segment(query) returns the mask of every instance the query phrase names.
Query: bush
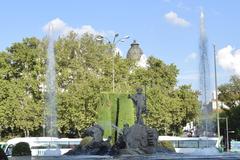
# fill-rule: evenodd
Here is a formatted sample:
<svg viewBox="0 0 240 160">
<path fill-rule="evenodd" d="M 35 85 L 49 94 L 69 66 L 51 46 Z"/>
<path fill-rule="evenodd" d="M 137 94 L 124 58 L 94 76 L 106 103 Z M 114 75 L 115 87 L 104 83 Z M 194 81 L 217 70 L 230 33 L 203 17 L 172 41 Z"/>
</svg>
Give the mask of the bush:
<svg viewBox="0 0 240 160">
<path fill-rule="evenodd" d="M 175 152 L 175 149 L 172 143 L 173 142 L 167 141 L 160 141 L 159 144 L 159 146 L 167 150 L 168 151 Z"/>
<path fill-rule="evenodd" d="M 31 152 L 29 144 L 25 142 L 20 142 L 16 144 L 13 148 L 12 152 L 12 156 L 31 156 Z"/>
<path fill-rule="evenodd" d="M 104 131 L 104 138 L 109 138 L 107 137 L 111 136 L 113 141 L 115 138 L 115 129 L 111 128 L 113 127 L 111 126 L 116 124 L 117 98 L 119 98 L 119 113 L 118 126 L 121 130 L 123 128 L 124 124 L 128 123 L 130 127 L 132 125 L 134 124 L 135 112 L 132 100 L 128 99 L 128 94 L 120 93 L 115 93 L 105 92 L 101 94 L 101 103 L 98 107 L 97 111 L 98 113 L 97 124 L 101 125 L 103 127 Z"/>
<path fill-rule="evenodd" d="M 8 159 L 6 155 L 3 150 L 3 149 L 0 148 L 0 160 L 8 160 Z"/>
</svg>

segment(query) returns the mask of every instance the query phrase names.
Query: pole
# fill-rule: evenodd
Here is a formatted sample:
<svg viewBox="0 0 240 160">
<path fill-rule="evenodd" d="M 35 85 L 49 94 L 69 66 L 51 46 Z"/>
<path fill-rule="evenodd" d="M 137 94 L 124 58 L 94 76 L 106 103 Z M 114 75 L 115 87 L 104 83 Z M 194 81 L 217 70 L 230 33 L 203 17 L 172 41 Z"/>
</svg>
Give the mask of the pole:
<svg viewBox="0 0 240 160">
<path fill-rule="evenodd" d="M 118 97 L 117 100 L 117 106 L 116 117 L 115 126 L 117 127 L 115 131 L 115 138 L 114 136 L 115 140 L 115 144 L 117 142 L 118 134 L 118 127 L 119 115 L 119 111 L 120 101 Z"/>
<path fill-rule="evenodd" d="M 124 36 L 126 37 L 120 38 L 117 42 L 117 38 L 119 35 L 117 32 L 114 36 L 113 41 L 111 41 L 106 37 L 104 37 L 100 35 L 96 37 L 96 40 L 101 41 L 104 39 L 106 39 L 111 48 L 110 48 L 111 50 L 109 51 L 113 53 L 111 53 L 112 55 L 112 90 L 114 94 L 115 91 L 115 68 L 114 55 L 115 57 L 114 53 L 116 45 L 119 42 L 124 42 L 124 40 L 129 38 L 129 36 Z"/>
<path fill-rule="evenodd" d="M 226 135 L 227 139 L 226 137 L 227 141 L 226 139 L 227 143 L 227 152 L 229 152 L 229 138 L 228 125 L 228 118 L 226 116 Z"/>
<path fill-rule="evenodd" d="M 112 54 L 113 57 L 112 58 L 113 65 L 112 63 L 112 79 L 113 77 L 112 82 L 112 89 L 114 94 L 115 88 L 115 69 L 114 56 L 114 49 L 112 49 L 116 46 L 112 46 L 115 44 L 111 44 L 111 48 L 113 56 Z"/>
<path fill-rule="evenodd" d="M 114 38 L 111 44 L 111 49 L 113 56 L 113 61 L 112 59 L 113 63 L 113 69 L 112 73 L 113 75 L 112 74 L 113 77 L 112 83 L 113 87 L 112 85 L 113 89 L 113 93 L 114 93 L 115 87 L 115 69 L 114 54 L 116 45 L 116 41 L 115 43 L 117 37 L 120 35 L 117 33 L 114 35 Z"/>
<path fill-rule="evenodd" d="M 220 129 L 219 116 L 219 112 L 218 97 L 218 93 L 217 80 L 217 76 L 216 61 L 216 52 L 215 45 L 213 45 L 214 53 L 214 64 L 215 78 L 215 89 L 216 103 L 217 117 L 217 135 L 219 139 L 220 137 Z"/>
</svg>

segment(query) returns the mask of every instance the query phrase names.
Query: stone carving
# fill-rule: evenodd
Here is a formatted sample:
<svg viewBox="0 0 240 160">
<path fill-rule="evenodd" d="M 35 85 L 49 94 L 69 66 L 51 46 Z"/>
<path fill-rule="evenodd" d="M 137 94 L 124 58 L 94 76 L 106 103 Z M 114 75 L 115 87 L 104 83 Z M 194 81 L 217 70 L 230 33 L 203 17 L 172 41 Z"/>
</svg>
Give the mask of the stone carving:
<svg viewBox="0 0 240 160">
<path fill-rule="evenodd" d="M 93 137 L 93 141 L 96 142 L 101 142 L 103 139 L 104 132 L 103 128 L 99 125 L 97 124 L 91 127 L 86 130 L 86 135 L 89 136 Z"/>
<path fill-rule="evenodd" d="M 136 109 L 136 123 L 132 126 L 127 125 L 129 124 L 124 124 L 123 129 L 118 133 L 117 140 L 111 147 L 111 137 L 109 137 L 107 141 L 103 141 L 103 136 L 104 132 L 103 128 L 99 125 L 94 125 L 86 130 L 86 136 L 81 142 L 79 147 L 67 153 L 69 155 L 89 154 L 94 155 L 105 155 L 107 154 L 112 155 L 116 155 L 129 154 L 134 155 L 139 154 L 137 155 L 146 154 L 153 154 L 157 152 L 167 152 L 164 148 L 158 145 L 158 134 L 157 130 L 144 125 L 142 117 L 142 114 L 147 113 L 146 98 L 142 93 L 142 89 L 138 87 L 136 95 L 128 96 L 133 102 Z"/>
<path fill-rule="evenodd" d="M 137 88 L 136 90 L 137 92 L 136 94 L 131 96 L 130 94 L 128 97 L 128 98 L 132 99 L 133 102 L 136 109 L 136 124 L 141 124 L 143 125 L 144 123 L 142 118 L 142 114 L 145 113 L 147 113 L 146 101 L 146 97 L 142 94 L 142 90 L 141 88 Z"/>
<path fill-rule="evenodd" d="M 129 127 L 128 124 L 125 124 L 123 130 L 118 139 L 117 143 L 113 146 L 112 151 L 113 152 L 116 154 L 149 154 L 156 153 L 157 151 L 157 146 L 158 134 L 156 130 L 144 125 L 138 124 L 132 125 L 134 126 Z"/>
<path fill-rule="evenodd" d="M 104 130 L 103 129 L 101 126 L 96 124 L 86 130 L 85 136 L 78 147 L 66 153 L 66 155 L 103 155 L 108 154 L 111 148 L 111 143 L 110 145 L 111 137 L 107 137 L 109 138 L 105 141 L 103 139 Z"/>
</svg>

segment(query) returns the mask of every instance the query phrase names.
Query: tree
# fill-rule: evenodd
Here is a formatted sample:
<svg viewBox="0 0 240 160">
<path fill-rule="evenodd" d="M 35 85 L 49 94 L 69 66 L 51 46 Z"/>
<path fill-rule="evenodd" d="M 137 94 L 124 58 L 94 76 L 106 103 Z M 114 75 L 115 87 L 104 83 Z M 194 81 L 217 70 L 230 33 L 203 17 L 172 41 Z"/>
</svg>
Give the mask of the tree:
<svg viewBox="0 0 240 160">
<path fill-rule="evenodd" d="M 239 118 L 240 112 L 240 78 L 237 76 L 232 76 L 229 83 L 224 84 L 219 87 L 219 92 L 220 90 L 219 96 L 219 100 L 223 102 L 228 106 L 231 108 L 229 110 L 225 109 L 223 109 L 223 112 L 219 115 L 222 117 L 228 117 L 229 121 L 229 130 L 234 131 L 235 131 L 235 133 L 230 135 L 231 138 L 240 139 L 240 116 Z M 225 126 L 225 125 L 221 120 L 221 122 L 220 126 Z"/>
<path fill-rule="evenodd" d="M 237 76 L 232 76 L 230 80 L 230 83 L 229 83 L 222 85 L 218 88 L 220 93 L 219 95 L 219 99 L 224 102 L 227 106 L 231 107 L 235 107 L 239 105 L 240 101 L 240 78 Z"/>
<path fill-rule="evenodd" d="M 1 106 L 3 110 L 4 118 L 7 122 L 6 128 L 10 127 L 11 130 L 18 129 L 22 130 L 25 136 L 29 136 L 29 132 L 34 130 L 39 127 L 42 123 L 42 119 L 38 118 L 43 116 L 42 111 L 43 101 L 43 97 L 42 93 L 39 88 L 41 83 L 43 79 L 42 77 L 44 69 L 43 68 L 43 62 L 42 58 L 44 54 L 39 46 L 41 44 L 39 40 L 35 38 L 26 38 L 20 43 L 15 43 L 7 49 L 8 53 L 2 54 L 2 61 L 8 62 L 1 66 L 1 72 L 5 72 L 1 78 L 2 83 L 1 87 L 5 93 L 1 96 L 2 102 L 1 100 L 2 105 Z"/>
<path fill-rule="evenodd" d="M 5 113 L 6 113 L 5 110 L 6 99 L 8 98 L 9 93 L 8 91 L 10 87 L 11 89 L 9 82 L 5 80 L 8 78 L 8 74 L 10 67 L 10 65 L 8 61 L 9 57 L 9 55 L 7 53 L 3 52 L 1 53 L 0 54 L 0 123 L 1 125 L 0 130 L 0 134 L 4 128 L 7 128 L 7 123 L 8 123 L 5 116 L 6 116 Z"/>
<path fill-rule="evenodd" d="M 155 128 L 157 128 L 160 134 L 170 134 L 168 133 L 177 134 L 181 134 L 182 129 L 186 124 L 186 123 L 191 121 L 198 116 L 199 108 L 198 99 L 198 95 L 192 90 L 190 86 L 181 86 L 176 90 L 176 79 L 178 72 L 177 67 L 173 64 L 167 65 L 162 61 L 153 57 L 149 57 L 148 62 L 149 68 L 136 68 L 130 76 L 130 84 L 132 84 L 132 88 L 139 86 L 147 85 L 147 102 L 149 113 L 146 117 L 146 123 Z"/>
<path fill-rule="evenodd" d="M 95 40 L 93 36 L 87 34 L 80 38 L 74 33 L 70 33 L 67 37 L 63 37 L 56 42 L 57 75 L 59 91 L 58 92 L 58 124 L 61 131 L 64 134 L 75 131 L 77 131 L 78 137 L 88 127 L 96 121 L 96 109 L 100 101 L 100 92 L 110 89 L 111 79 L 109 75 L 110 73 L 110 67 L 107 66 L 112 63 L 110 63 L 109 54 L 108 52 L 109 46 L 104 44 L 100 44 Z"/>
<path fill-rule="evenodd" d="M 149 114 L 145 116 L 145 122 L 149 125 L 158 129 L 159 133 L 164 134 L 180 134 L 185 123 L 194 120 L 198 115 L 198 111 L 197 94 L 188 86 L 176 87 L 178 71 L 177 67 L 173 64 L 166 64 L 161 60 L 154 57 L 148 57 L 148 68 L 142 68 L 137 66 L 133 60 L 126 59 L 119 55 L 113 56 L 111 45 L 106 43 L 96 41 L 95 36 L 90 34 L 86 34 L 80 37 L 77 33 L 71 32 L 67 36 L 63 36 L 56 40 L 54 50 L 56 58 L 57 98 L 58 128 L 61 136 L 80 136 L 86 128 L 96 122 L 97 114 L 97 107 L 100 105 L 101 93 L 112 92 L 113 59 L 114 57 L 115 83 L 115 92 L 124 94 L 135 93 L 135 88 L 146 85 L 147 99 Z M 31 38 L 26 38 L 21 42 L 15 43 L 8 48 L 6 52 L 0 53 L 0 120 L 1 126 L 0 130 L 9 130 L 13 133 L 26 136 L 34 134 L 38 136 L 44 122 L 45 96 L 46 92 L 45 87 L 47 40 L 40 40 L 33 37 Z"/>
<path fill-rule="evenodd" d="M 190 123 L 191 121 L 195 121 L 195 123 L 197 119 L 200 115 L 200 104 L 198 100 L 198 95 L 199 95 L 197 91 L 192 90 L 190 85 L 183 85 L 179 87 L 177 91 L 177 95 L 179 98 L 181 102 L 180 106 L 179 107 L 182 113 L 183 113 L 181 123 L 180 121 L 181 126 L 183 126 L 187 124 L 185 123 Z"/>
</svg>

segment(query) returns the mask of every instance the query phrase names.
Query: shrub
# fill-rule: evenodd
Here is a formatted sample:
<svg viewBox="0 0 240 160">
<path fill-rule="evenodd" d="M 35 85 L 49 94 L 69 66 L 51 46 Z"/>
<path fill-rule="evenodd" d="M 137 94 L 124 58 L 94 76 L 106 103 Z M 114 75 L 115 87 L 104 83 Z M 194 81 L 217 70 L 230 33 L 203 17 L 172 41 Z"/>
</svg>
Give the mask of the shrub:
<svg viewBox="0 0 240 160">
<path fill-rule="evenodd" d="M 0 148 L 0 159 L 3 160 L 8 160 L 7 156 L 6 155 L 3 150 L 3 149 Z"/>
<path fill-rule="evenodd" d="M 159 146 L 169 151 L 174 152 L 175 152 L 175 149 L 172 143 L 173 142 L 167 141 L 160 141 L 159 144 Z"/>
<path fill-rule="evenodd" d="M 31 156 L 31 152 L 29 144 L 25 142 L 20 142 L 16 144 L 13 148 L 12 152 L 12 156 Z"/>
<path fill-rule="evenodd" d="M 128 94 L 120 93 L 115 93 L 105 92 L 101 94 L 101 103 L 98 107 L 97 111 L 98 113 L 97 124 L 101 125 L 103 127 L 104 131 L 104 138 L 111 136 L 113 141 L 115 138 L 115 129 L 111 128 L 113 127 L 111 126 L 116 124 L 117 98 L 119 98 L 119 113 L 118 126 L 121 130 L 123 127 L 123 125 L 127 123 L 130 126 L 134 124 L 135 112 L 132 100 L 128 99 Z"/>
</svg>

